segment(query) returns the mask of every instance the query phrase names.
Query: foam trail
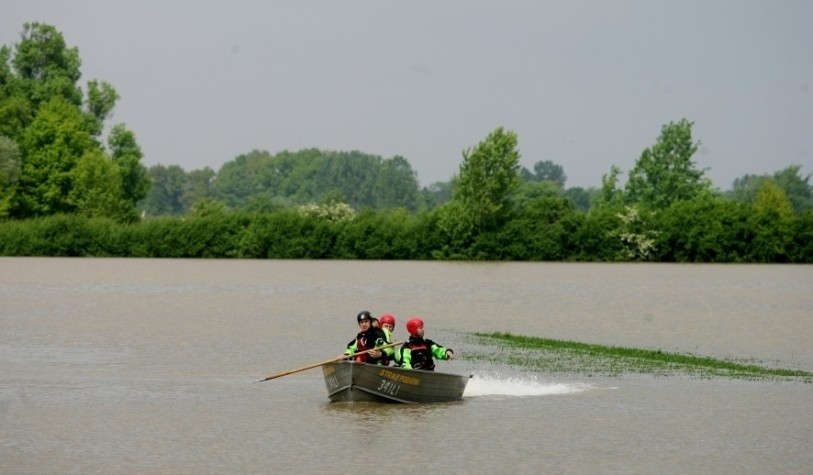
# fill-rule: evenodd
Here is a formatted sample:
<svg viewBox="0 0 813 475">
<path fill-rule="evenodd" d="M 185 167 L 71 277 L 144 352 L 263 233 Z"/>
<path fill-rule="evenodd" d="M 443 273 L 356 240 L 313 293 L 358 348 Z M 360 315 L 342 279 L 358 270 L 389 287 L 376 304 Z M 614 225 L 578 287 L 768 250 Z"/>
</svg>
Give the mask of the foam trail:
<svg viewBox="0 0 813 475">
<path fill-rule="evenodd" d="M 480 376 L 476 375 L 469 382 L 463 395 L 465 397 L 490 396 L 537 396 L 569 394 L 582 392 L 590 389 L 591 385 L 579 384 L 540 382 L 535 379 L 502 378 L 491 376 Z"/>
</svg>

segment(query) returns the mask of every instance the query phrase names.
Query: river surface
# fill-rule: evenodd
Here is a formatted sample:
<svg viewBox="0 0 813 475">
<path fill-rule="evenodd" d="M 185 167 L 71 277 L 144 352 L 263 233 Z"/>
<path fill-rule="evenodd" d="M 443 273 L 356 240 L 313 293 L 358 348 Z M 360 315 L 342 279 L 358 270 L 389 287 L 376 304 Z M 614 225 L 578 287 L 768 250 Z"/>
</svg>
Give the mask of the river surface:
<svg viewBox="0 0 813 475">
<path fill-rule="evenodd" d="M 0 258 L 0 474 L 92 473 L 487 473 L 813 473 L 813 385 L 799 382 L 771 382 L 634 375 L 615 377 L 553 376 L 466 360 L 467 332 L 508 331 L 517 334 L 752 360 L 766 365 L 813 371 L 813 266 L 310 261 Z M 397 315 L 396 338 L 404 338 L 406 319 L 417 314 L 425 319 L 427 336 L 458 351 L 460 359 L 438 363 L 439 370 L 474 375 L 460 403 L 425 405 L 330 404 L 319 368 L 258 384 L 264 376 L 320 362 L 340 354 L 356 332 L 355 314 L 362 309 Z"/>
</svg>

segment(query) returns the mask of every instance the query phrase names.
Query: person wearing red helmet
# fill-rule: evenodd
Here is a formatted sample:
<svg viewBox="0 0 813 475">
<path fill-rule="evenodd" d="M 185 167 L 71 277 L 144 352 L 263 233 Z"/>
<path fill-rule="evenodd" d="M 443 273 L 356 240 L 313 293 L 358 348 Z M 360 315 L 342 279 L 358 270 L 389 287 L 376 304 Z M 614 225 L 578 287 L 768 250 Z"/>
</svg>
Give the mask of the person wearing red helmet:
<svg viewBox="0 0 813 475">
<path fill-rule="evenodd" d="M 382 314 L 379 318 L 380 323 L 381 327 L 388 335 L 391 339 L 392 332 L 394 331 L 396 321 L 394 315 L 390 314 Z"/>
<path fill-rule="evenodd" d="M 408 341 L 399 350 L 401 366 L 405 368 L 433 371 L 435 367 L 434 358 L 442 360 L 449 360 L 454 359 L 455 355 L 453 351 L 444 347 L 429 339 L 424 339 L 424 323 L 422 319 L 418 317 L 413 317 L 407 322 L 406 326 L 410 336 Z"/>
<path fill-rule="evenodd" d="M 385 334 L 380 328 L 376 328 L 372 326 L 373 318 L 369 311 L 361 311 L 357 316 L 357 322 L 360 330 L 355 339 L 348 344 L 343 356 L 348 356 L 353 354 L 385 345 L 389 343 Z M 391 347 L 378 350 L 372 351 L 363 355 L 356 356 L 354 361 L 382 365 L 387 365 L 394 352 L 392 348 Z"/>
<path fill-rule="evenodd" d="M 393 343 L 392 335 L 393 330 L 394 332 L 395 323 L 396 321 L 394 315 L 390 314 L 382 314 L 379 318 L 380 326 L 386 337 L 387 344 Z M 399 364 L 399 354 L 393 350 L 391 355 L 395 360 L 395 365 L 398 366 Z M 388 365 L 389 363 L 389 359 L 386 363 Z"/>
</svg>

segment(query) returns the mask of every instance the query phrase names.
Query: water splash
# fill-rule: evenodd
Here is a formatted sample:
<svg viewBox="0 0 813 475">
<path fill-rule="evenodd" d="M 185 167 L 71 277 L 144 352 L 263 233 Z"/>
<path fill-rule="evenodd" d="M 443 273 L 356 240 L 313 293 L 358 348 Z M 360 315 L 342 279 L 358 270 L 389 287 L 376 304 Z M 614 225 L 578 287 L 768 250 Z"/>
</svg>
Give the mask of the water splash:
<svg viewBox="0 0 813 475">
<path fill-rule="evenodd" d="M 534 378 L 507 378 L 491 375 L 476 375 L 469 382 L 463 395 L 465 397 L 492 396 L 541 396 L 570 394 L 583 392 L 592 389 L 591 385 L 579 383 L 564 383 L 542 382 Z"/>
</svg>

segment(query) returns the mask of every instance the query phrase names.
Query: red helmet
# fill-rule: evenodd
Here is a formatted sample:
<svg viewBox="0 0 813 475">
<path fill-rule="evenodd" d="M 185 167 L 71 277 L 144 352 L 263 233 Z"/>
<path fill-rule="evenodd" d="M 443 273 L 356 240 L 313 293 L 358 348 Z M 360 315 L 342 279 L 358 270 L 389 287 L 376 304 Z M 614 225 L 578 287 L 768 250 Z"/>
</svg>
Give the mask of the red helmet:
<svg viewBox="0 0 813 475">
<path fill-rule="evenodd" d="M 395 317 L 391 314 L 384 314 L 380 316 L 379 320 L 382 325 L 386 324 L 390 324 L 394 327 L 396 323 Z"/>
<path fill-rule="evenodd" d="M 411 319 L 406 323 L 407 332 L 411 335 L 417 336 L 417 332 L 418 328 L 423 327 L 424 323 L 422 319 L 415 317 Z"/>
</svg>

